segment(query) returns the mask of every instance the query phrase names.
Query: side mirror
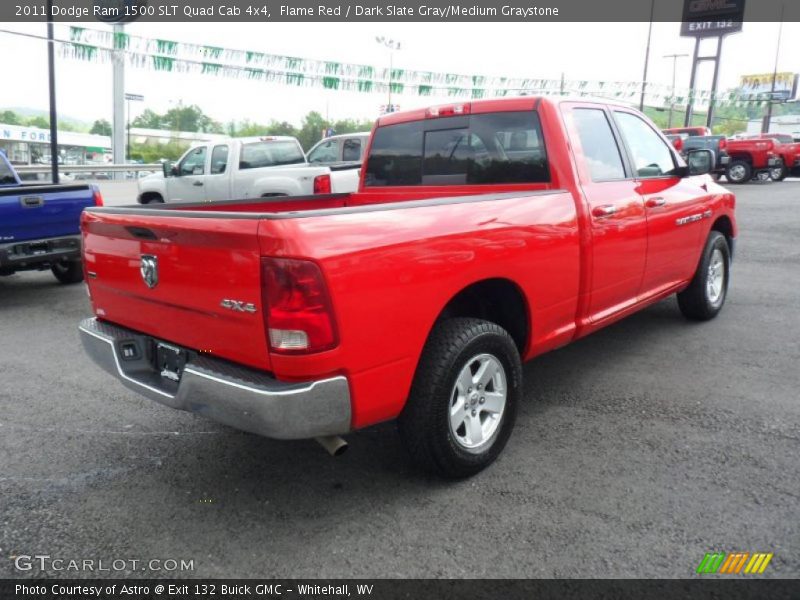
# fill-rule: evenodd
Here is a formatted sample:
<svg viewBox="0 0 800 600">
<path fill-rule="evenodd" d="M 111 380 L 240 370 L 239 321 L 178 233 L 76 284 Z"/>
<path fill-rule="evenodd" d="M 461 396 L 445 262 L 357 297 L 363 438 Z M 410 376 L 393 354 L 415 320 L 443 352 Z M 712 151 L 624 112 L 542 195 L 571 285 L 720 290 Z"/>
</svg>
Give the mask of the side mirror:
<svg viewBox="0 0 800 600">
<path fill-rule="evenodd" d="M 686 155 L 686 160 L 690 176 L 702 175 L 710 173 L 715 169 L 715 156 L 713 151 L 706 149 L 697 149 L 695 150 L 689 150 Z"/>
<path fill-rule="evenodd" d="M 173 168 L 174 170 L 173 164 L 169 161 L 165 161 L 167 162 L 162 163 L 162 168 L 163 174 L 165 178 L 169 177 L 173 175 Z"/>
</svg>

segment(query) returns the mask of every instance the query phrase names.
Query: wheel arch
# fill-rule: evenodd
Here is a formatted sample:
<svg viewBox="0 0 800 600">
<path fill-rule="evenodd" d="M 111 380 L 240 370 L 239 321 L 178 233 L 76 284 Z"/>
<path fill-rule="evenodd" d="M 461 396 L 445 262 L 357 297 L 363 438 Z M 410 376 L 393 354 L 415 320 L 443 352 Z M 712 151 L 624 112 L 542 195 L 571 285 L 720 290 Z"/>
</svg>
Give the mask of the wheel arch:
<svg viewBox="0 0 800 600">
<path fill-rule="evenodd" d="M 510 334 L 521 356 L 525 356 L 531 337 L 531 320 L 529 304 L 523 290 L 513 281 L 506 278 L 491 278 L 477 281 L 465 287 L 458 292 L 446 303 L 437 316 L 435 324 L 445 319 L 456 317 L 473 317 L 493 322 L 502 327 Z"/>
<path fill-rule="evenodd" d="M 163 203 L 164 201 L 163 195 L 157 191 L 145 191 L 140 194 L 137 201 L 141 204 L 145 204 L 151 200 L 157 200 Z"/>
</svg>

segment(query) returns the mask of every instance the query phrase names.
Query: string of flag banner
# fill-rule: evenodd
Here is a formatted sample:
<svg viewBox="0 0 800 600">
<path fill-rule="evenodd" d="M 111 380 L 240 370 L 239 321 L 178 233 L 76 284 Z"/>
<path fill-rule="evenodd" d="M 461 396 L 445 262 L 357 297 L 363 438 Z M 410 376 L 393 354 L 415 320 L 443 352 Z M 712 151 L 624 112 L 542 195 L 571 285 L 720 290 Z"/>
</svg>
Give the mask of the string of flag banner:
<svg viewBox="0 0 800 600">
<path fill-rule="evenodd" d="M 183 73 L 252 80 L 292 86 L 369 93 L 409 94 L 423 96 L 443 96 L 464 99 L 476 99 L 528 93 L 547 95 L 596 96 L 624 101 L 637 99 L 641 91 L 642 82 L 599 81 L 526 78 L 457 74 L 396 68 L 389 69 L 367 65 L 328 61 L 159 39 L 82 27 L 69 26 L 69 39 L 60 41 L 60 55 L 65 58 L 91 62 L 110 62 L 116 53 L 124 53 L 126 64 L 136 68 L 168 73 Z M 662 105 L 683 104 L 691 97 L 691 91 L 684 89 L 673 91 L 671 87 L 658 84 L 648 84 L 646 89 L 648 102 Z M 757 105 L 761 103 L 739 95 L 738 90 L 716 94 L 715 106 L 730 106 Z M 709 90 L 694 90 L 694 104 L 708 105 L 712 99 Z"/>
</svg>

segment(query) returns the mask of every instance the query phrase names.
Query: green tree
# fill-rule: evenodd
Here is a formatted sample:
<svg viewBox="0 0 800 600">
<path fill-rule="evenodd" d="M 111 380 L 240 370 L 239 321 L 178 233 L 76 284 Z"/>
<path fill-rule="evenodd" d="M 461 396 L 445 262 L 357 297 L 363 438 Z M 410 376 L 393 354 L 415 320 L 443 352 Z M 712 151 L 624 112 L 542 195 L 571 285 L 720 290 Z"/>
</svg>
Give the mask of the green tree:
<svg viewBox="0 0 800 600">
<path fill-rule="evenodd" d="M 95 121 L 90 130 L 89 133 L 98 135 L 111 136 L 112 132 L 112 125 L 105 119 L 100 119 Z"/>
<path fill-rule="evenodd" d="M 0 123 L 11 125 L 24 125 L 23 121 L 18 114 L 13 111 L 9 110 L 4 111 L 0 112 Z"/>
<path fill-rule="evenodd" d="M 30 117 L 25 124 L 28 126 L 46 129 L 50 127 L 49 119 L 43 116 Z"/>
<path fill-rule="evenodd" d="M 142 114 L 138 115 L 132 122 L 133 127 L 152 129 L 162 129 L 162 116 L 149 109 L 145 109 Z"/>
<path fill-rule="evenodd" d="M 302 122 L 301 127 L 296 137 L 297 137 L 306 152 L 317 142 L 322 138 L 324 130 L 327 128 L 327 123 L 320 113 L 312 111 L 305 116 Z"/>
</svg>

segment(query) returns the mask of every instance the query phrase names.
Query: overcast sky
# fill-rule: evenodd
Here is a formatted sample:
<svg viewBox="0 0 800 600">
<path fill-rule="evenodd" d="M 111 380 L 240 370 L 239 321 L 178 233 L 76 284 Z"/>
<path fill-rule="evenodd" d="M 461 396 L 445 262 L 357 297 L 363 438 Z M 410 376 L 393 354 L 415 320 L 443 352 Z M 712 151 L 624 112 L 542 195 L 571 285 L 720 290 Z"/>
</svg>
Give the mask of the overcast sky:
<svg viewBox="0 0 800 600">
<path fill-rule="evenodd" d="M 377 34 L 401 40 L 403 49 L 395 54 L 394 65 L 399 68 L 514 77 L 559 78 L 563 72 L 568 79 L 637 81 L 641 80 L 648 23 L 571 23 L 542 25 L 529 23 L 353 23 L 215 24 L 135 23 L 126 27 L 129 33 L 140 36 L 317 59 L 371 64 L 378 67 L 388 66 L 388 53 L 374 41 Z M 271 119 L 297 122 L 311 109 L 335 119 L 351 117 L 374 118 L 386 95 L 327 91 L 208 76 L 159 73 L 127 67 L 126 91 L 145 95 L 146 103 L 134 103 L 134 115 L 146 108 L 162 112 L 179 102 L 199 105 L 207 114 L 222 122 L 245 119 L 266 123 Z M 4 81 L 0 89 L 0 105 L 47 109 L 46 43 L 0 33 Z M 58 108 L 63 114 L 89 121 L 99 118 L 111 119 L 111 65 L 59 59 L 57 66 Z M 743 33 L 726 38 L 720 78 L 721 89 L 736 85 L 740 75 L 773 71 L 778 23 L 745 23 Z M 654 23 L 648 80 L 669 85 L 672 75 L 672 61 L 663 57 L 666 53 L 692 53 L 693 40 L 678 37 L 679 23 Z M 779 70 L 800 72 L 800 23 L 784 23 Z M 437 100 L 401 94 L 396 100 L 403 109 L 429 104 Z M 46 33 L 44 24 L 0 24 L 0 28 L 39 34 Z M 678 60 L 677 87 L 688 87 L 690 59 Z M 710 66 L 700 72 L 699 86 L 710 88 Z M 56 37 L 68 38 L 68 25 L 56 24 Z"/>
</svg>

